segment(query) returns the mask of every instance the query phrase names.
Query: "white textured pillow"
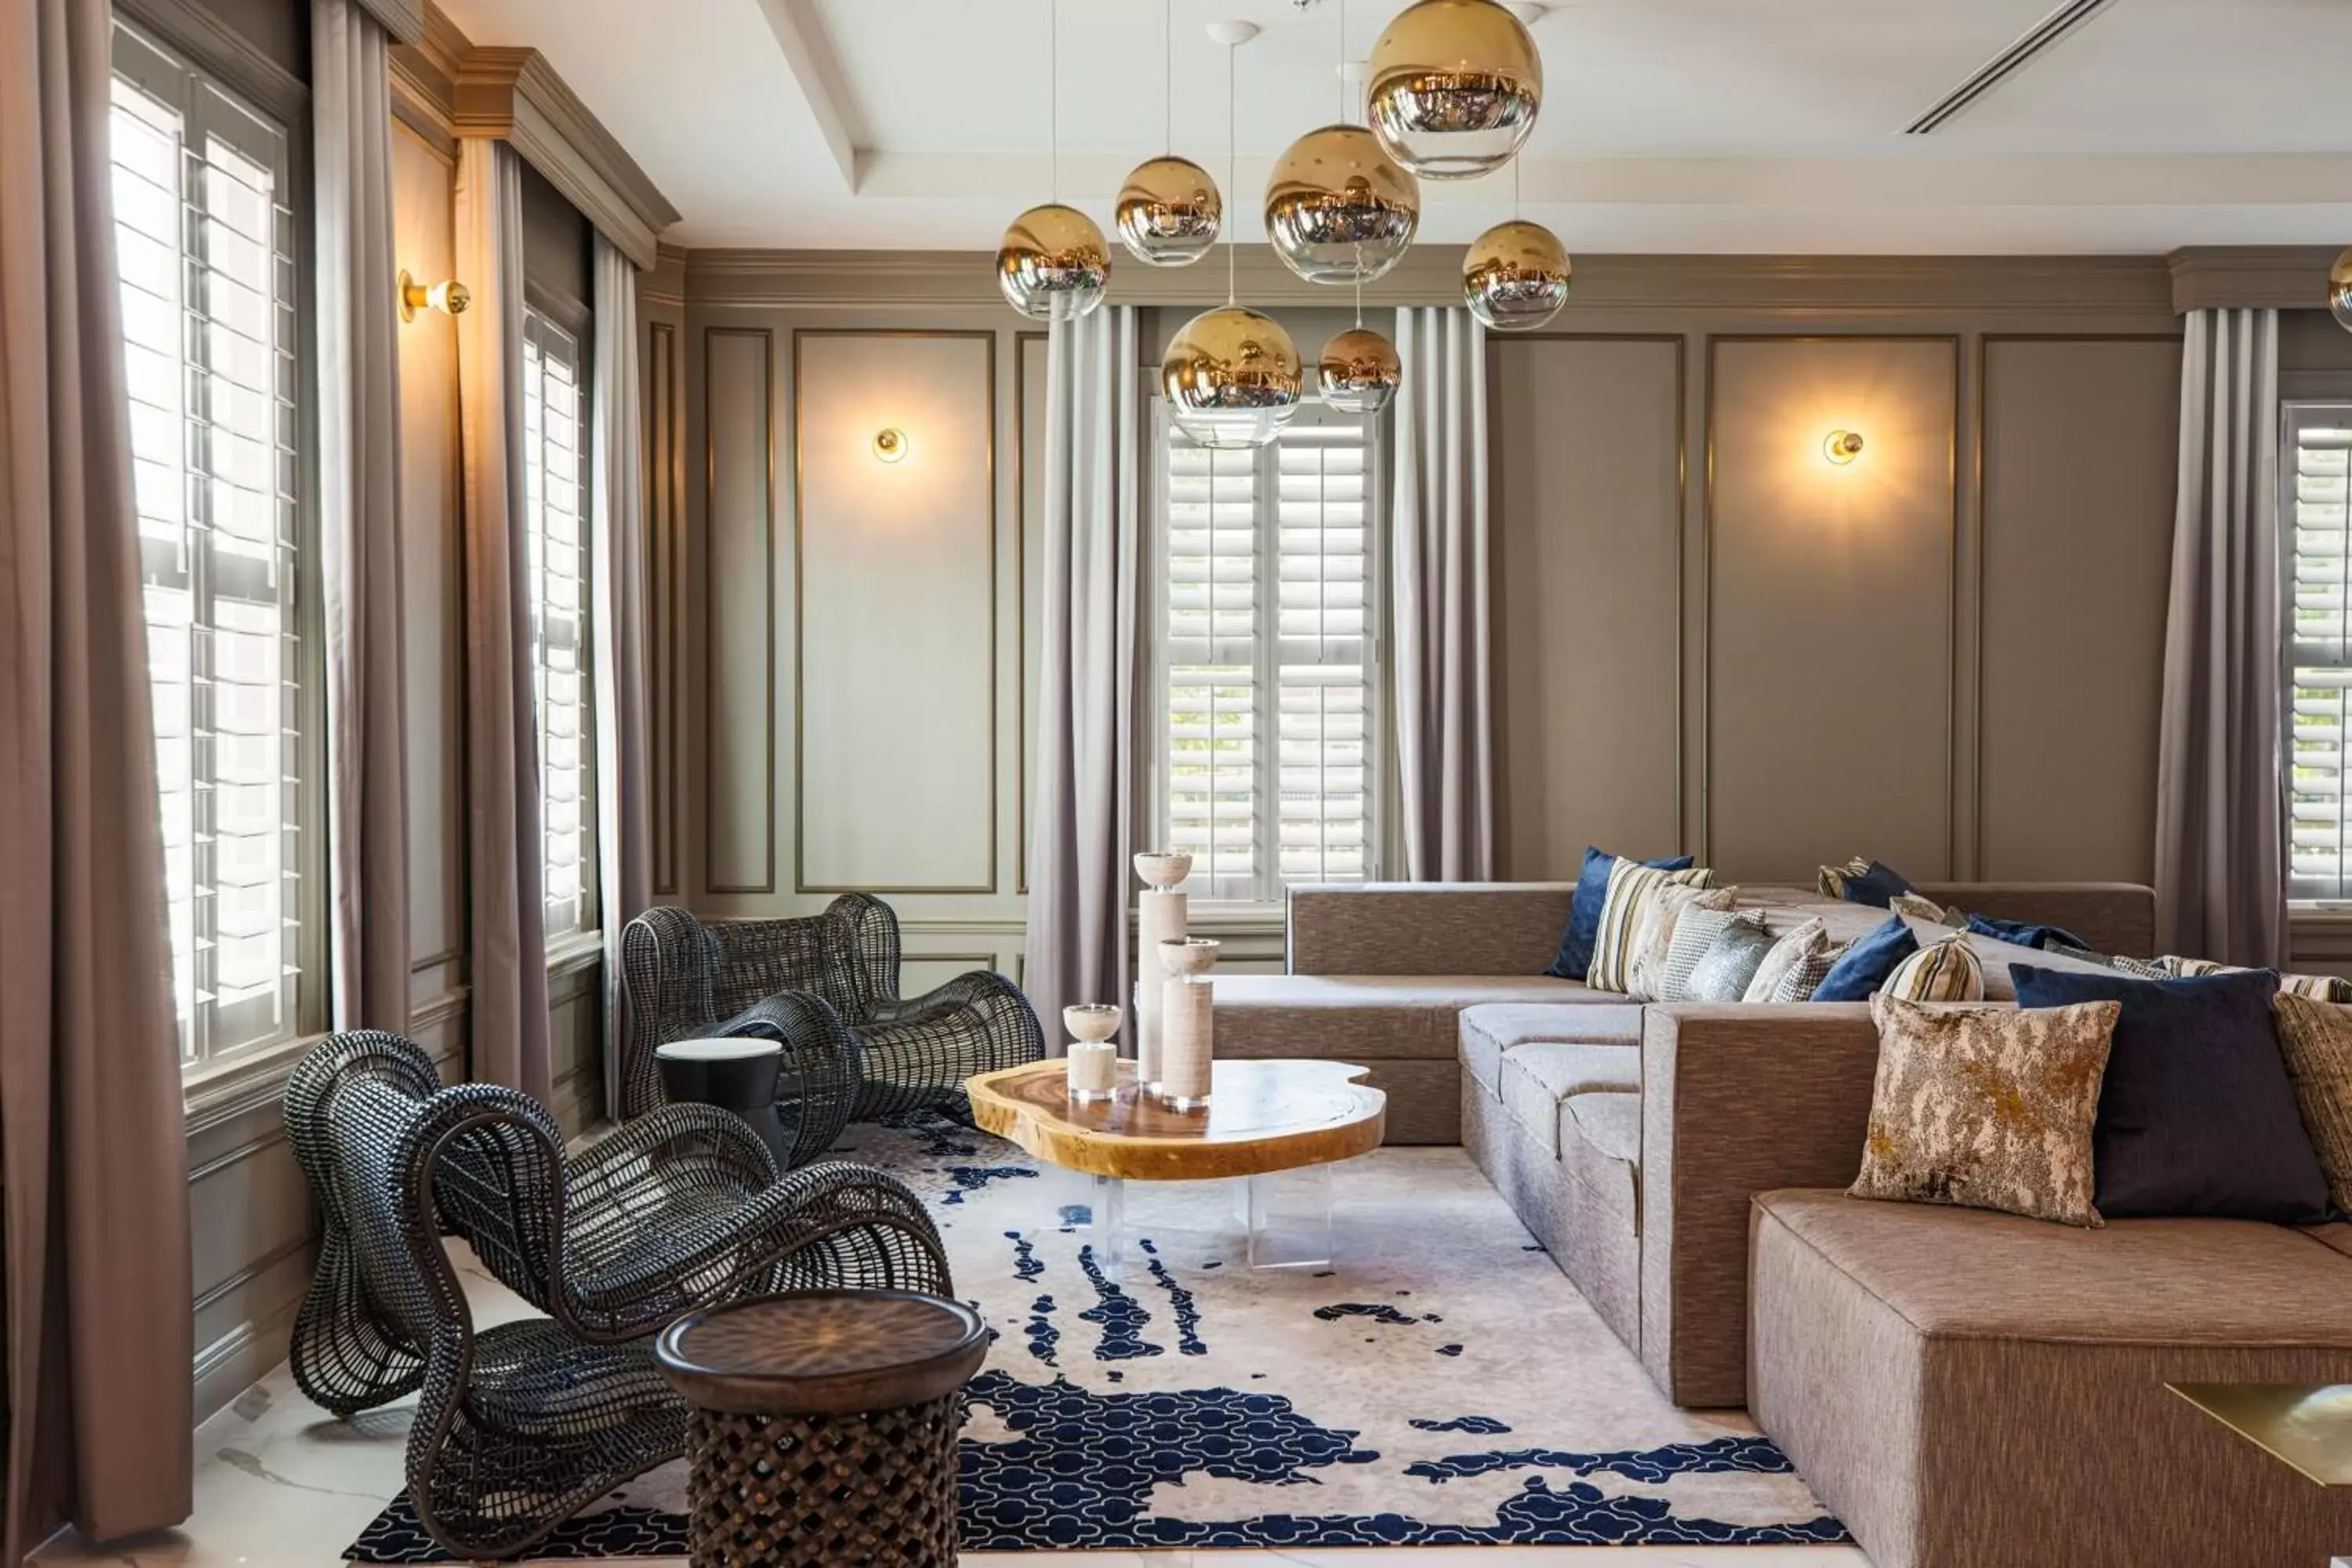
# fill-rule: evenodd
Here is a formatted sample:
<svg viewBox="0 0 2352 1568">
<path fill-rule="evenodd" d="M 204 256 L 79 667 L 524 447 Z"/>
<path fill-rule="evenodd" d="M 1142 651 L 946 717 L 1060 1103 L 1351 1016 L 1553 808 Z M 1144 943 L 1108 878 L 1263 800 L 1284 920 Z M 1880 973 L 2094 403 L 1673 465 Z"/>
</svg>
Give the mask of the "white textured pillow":
<svg viewBox="0 0 2352 1568">
<path fill-rule="evenodd" d="M 1670 885 L 1654 889 L 1647 899 L 1635 939 L 1626 989 L 1632 998 L 1642 1001 L 1667 1000 L 1665 990 L 1667 971 L 1675 938 L 1685 918 L 1693 913 L 1728 913 L 1736 901 L 1737 889 L 1716 889 Z"/>
<path fill-rule="evenodd" d="M 1809 952 L 1827 947 L 1826 923 L 1819 917 L 1807 919 L 1783 934 L 1768 953 L 1751 979 L 1740 1000 L 1745 1004 L 1770 1003 L 1780 981 Z"/>
<path fill-rule="evenodd" d="M 1706 889 L 1712 884 L 1713 871 L 1704 867 L 1669 872 L 1643 865 L 1620 857 L 1612 864 L 1586 981 L 1592 989 L 1621 992 L 1630 990 L 1632 966 L 1643 914 L 1651 895 L 1658 889 L 1669 886 Z"/>
<path fill-rule="evenodd" d="M 1883 994 L 1906 1002 L 1977 1002 L 1985 997 L 1982 963 L 1964 932 L 1924 946 L 1901 963 L 1882 987 Z"/>
</svg>

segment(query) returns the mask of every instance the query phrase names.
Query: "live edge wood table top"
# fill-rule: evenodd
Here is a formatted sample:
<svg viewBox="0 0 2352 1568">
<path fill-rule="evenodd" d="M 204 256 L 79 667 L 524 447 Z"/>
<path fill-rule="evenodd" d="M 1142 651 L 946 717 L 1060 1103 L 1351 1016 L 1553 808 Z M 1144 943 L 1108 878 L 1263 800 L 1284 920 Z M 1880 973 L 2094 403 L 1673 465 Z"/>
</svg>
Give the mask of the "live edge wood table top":
<svg viewBox="0 0 2352 1568">
<path fill-rule="evenodd" d="M 1082 1173 L 1131 1180 L 1177 1181 L 1252 1176 L 1349 1159 L 1379 1146 L 1384 1131 L 1385 1094 L 1360 1081 L 1369 1069 L 1347 1063 L 1291 1059 L 1219 1060 L 1213 1063 L 1210 1103 L 1205 1111 L 1178 1112 L 1139 1091 L 1132 1060 L 1120 1061 L 1118 1086 L 1111 1099 L 1081 1103 L 1067 1097 L 1065 1061 L 1051 1058 L 970 1079 L 966 1083 L 977 1125 L 1048 1163 Z"/>
</svg>

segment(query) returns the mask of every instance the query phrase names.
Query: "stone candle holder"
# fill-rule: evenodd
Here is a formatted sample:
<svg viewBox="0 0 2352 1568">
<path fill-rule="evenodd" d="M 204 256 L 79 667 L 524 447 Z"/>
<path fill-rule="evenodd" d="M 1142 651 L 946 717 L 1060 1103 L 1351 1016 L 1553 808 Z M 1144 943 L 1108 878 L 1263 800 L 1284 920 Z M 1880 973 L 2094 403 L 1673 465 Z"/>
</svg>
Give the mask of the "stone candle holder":
<svg viewBox="0 0 2352 1568">
<path fill-rule="evenodd" d="M 1111 1099 L 1117 1089 L 1117 1049 L 1111 1039 L 1122 1023 L 1122 1009 L 1113 1004 L 1080 1004 L 1065 1006 L 1062 1019 L 1074 1039 L 1066 1051 L 1068 1097 L 1080 1102 Z"/>
<path fill-rule="evenodd" d="M 1167 977 L 1165 992 L 1165 1029 L 1157 1093 L 1171 1108 L 1186 1111 L 1206 1109 L 1209 1101 L 1213 1052 L 1213 1012 L 1212 973 L 1221 945 L 1212 939 L 1189 938 L 1160 943 L 1157 951 Z"/>
<path fill-rule="evenodd" d="M 1138 898 L 1138 950 L 1139 960 L 1135 994 L 1137 1079 L 1139 1085 L 1154 1085 L 1160 1077 L 1164 976 L 1155 969 L 1151 956 L 1162 942 L 1184 940 L 1188 934 L 1188 896 L 1175 889 L 1192 874 L 1192 856 L 1180 852 L 1150 849 L 1133 855 L 1134 871 L 1148 887 Z"/>
</svg>

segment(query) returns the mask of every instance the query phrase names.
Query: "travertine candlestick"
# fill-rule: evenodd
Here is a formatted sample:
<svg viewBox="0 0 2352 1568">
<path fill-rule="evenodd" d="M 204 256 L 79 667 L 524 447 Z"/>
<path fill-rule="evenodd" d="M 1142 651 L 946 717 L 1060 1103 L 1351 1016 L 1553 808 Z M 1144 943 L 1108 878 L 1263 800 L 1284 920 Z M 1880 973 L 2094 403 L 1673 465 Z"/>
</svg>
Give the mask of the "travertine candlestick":
<svg viewBox="0 0 2352 1568">
<path fill-rule="evenodd" d="M 1108 1100 L 1117 1088 L 1117 1047 L 1111 1041 L 1122 1020 L 1122 1010 L 1114 1004 L 1078 1004 L 1064 1007 L 1064 1022 L 1074 1038 L 1066 1048 L 1066 1090 L 1071 1099 L 1084 1101 Z"/>
<path fill-rule="evenodd" d="M 1138 969 L 1135 1001 L 1137 1079 L 1139 1085 L 1155 1085 L 1160 1077 L 1164 975 L 1153 957 L 1162 942 L 1184 941 L 1188 934 L 1188 896 L 1174 889 L 1191 875 L 1192 856 L 1162 850 L 1136 853 L 1132 860 L 1138 876 L 1148 885 L 1138 900 Z"/>
<path fill-rule="evenodd" d="M 1181 1111 L 1206 1108 L 1210 1096 L 1213 1047 L 1213 984 L 1210 976 L 1221 944 L 1213 940 L 1196 938 L 1161 943 L 1158 950 L 1166 974 L 1164 1026 L 1158 1091 L 1164 1102 Z"/>
</svg>

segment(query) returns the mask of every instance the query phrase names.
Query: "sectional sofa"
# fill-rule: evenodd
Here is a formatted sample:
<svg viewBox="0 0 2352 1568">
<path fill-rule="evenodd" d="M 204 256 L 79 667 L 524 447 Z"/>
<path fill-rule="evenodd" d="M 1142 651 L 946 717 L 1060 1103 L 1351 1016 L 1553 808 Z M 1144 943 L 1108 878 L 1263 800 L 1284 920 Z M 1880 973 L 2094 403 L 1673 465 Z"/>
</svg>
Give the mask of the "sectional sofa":
<svg viewBox="0 0 2352 1568">
<path fill-rule="evenodd" d="M 1849 1199 L 1874 1084 L 1878 1038 L 1865 1005 L 1651 1005 L 1546 976 L 1573 888 L 1519 884 L 1297 889 L 1289 902 L 1289 974 L 1218 979 L 1218 1050 L 1228 1055 L 1339 1057 L 1365 1063 L 1391 1096 L 1392 1142 L 1461 1142 L 1664 1392 L 1685 1407 L 1747 1406 L 1883 1568 L 2175 1563 L 2266 1568 L 2352 1549 L 2352 1496 L 2315 1489 L 2168 1391 L 2176 1381 L 2352 1381 L 2352 1225 L 2302 1230 L 2218 1220 L 2121 1222 L 2090 1232 L 1995 1215 Z M 2154 942 L 2153 894 L 2126 884 L 1959 884 L 1920 889 L 1941 904 L 2067 927 L 2101 952 L 2147 956 Z M 1843 942 L 1885 919 L 1885 910 L 1823 902 L 1811 889 L 1742 888 L 1775 931 L 1818 915 Z M 1975 938 L 1992 1000 L 2010 997 L 2009 963 L 2080 968 L 2081 962 Z"/>
</svg>

